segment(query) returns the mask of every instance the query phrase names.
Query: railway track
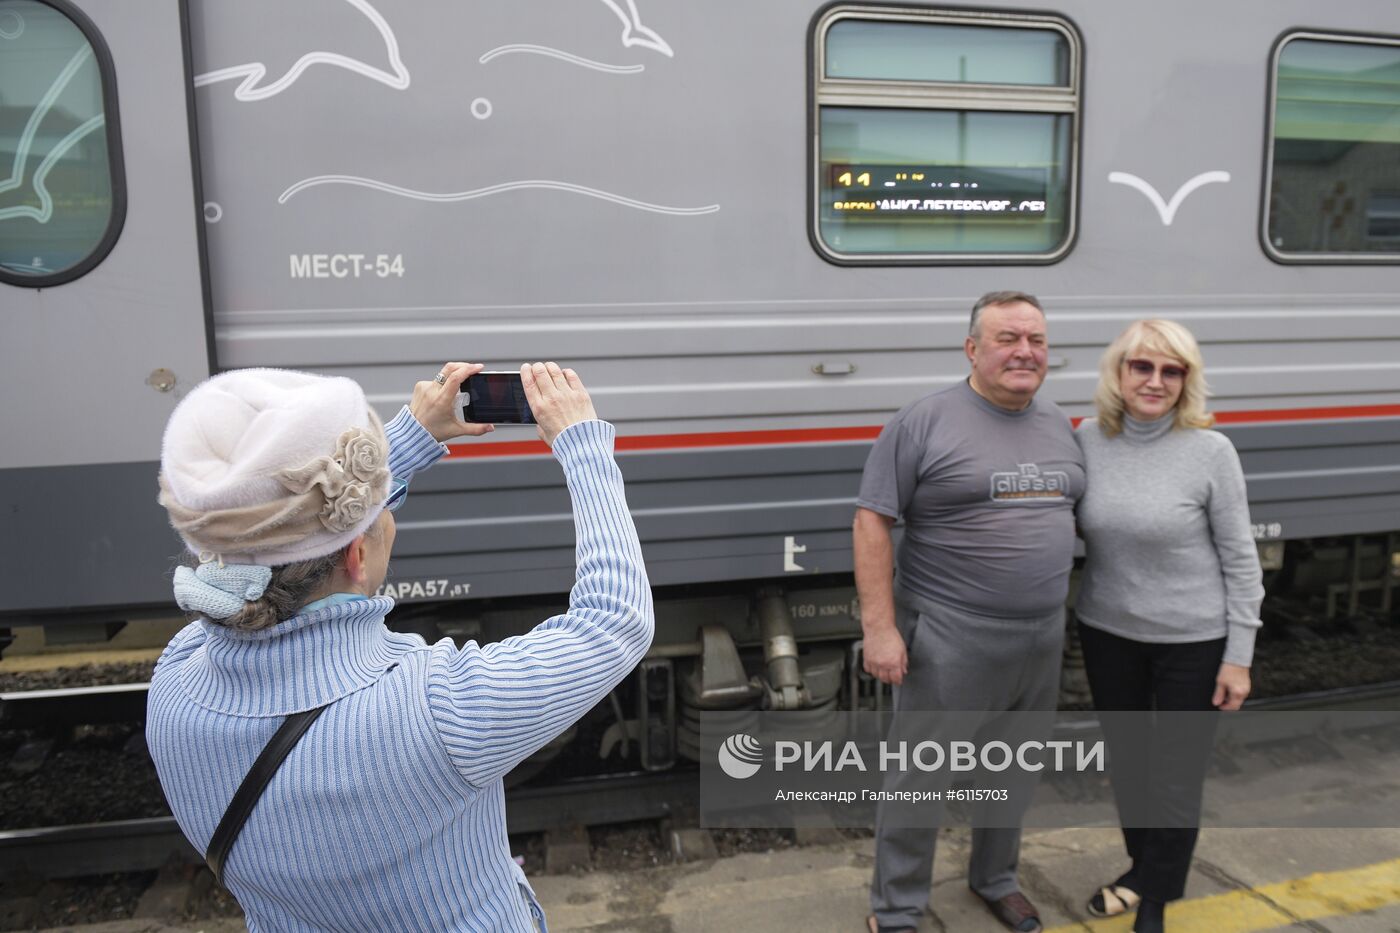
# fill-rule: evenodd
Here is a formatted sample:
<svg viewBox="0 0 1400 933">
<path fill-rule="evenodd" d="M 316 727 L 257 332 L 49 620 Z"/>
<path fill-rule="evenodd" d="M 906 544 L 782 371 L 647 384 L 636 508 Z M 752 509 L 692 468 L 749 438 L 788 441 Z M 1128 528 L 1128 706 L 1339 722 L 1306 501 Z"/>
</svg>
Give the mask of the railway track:
<svg viewBox="0 0 1400 933">
<path fill-rule="evenodd" d="M 172 816 L 79 825 L 46 827 L 0 832 L 0 876 L 22 873 L 41 878 L 65 878 L 89 875 L 157 870 L 176 860 L 196 864 L 203 859 L 185 840 Z M 560 836 L 559 846 L 574 838 L 578 827 L 670 818 L 679 812 L 692 812 L 698 805 L 696 771 L 688 769 L 660 774 L 628 773 L 511 791 L 506 798 L 507 823 L 513 834 L 545 833 Z"/>
<path fill-rule="evenodd" d="M 539 833 L 576 844 L 578 828 L 667 818 L 698 809 L 698 776 L 694 767 L 662 772 L 627 772 L 598 777 L 567 779 L 543 786 L 515 788 L 507 793 L 507 822 L 514 834 Z M 0 875 L 22 871 L 33 876 L 53 878 L 159 869 L 173 860 L 198 863 L 202 858 L 184 839 L 171 816 L 72 825 L 19 829 L 0 832 Z M 41 723 L 91 722 L 100 714 L 89 707 L 97 703 L 104 721 L 116 721 L 118 711 L 144 705 L 144 685 L 126 685 L 0 694 L 0 728 L 31 728 Z M 1257 710 L 1400 710 L 1400 681 L 1389 682 L 1249 701 L 1245 707 Z"/>
<path fill-rule="evenodd" d="M 1388 681 L 1374 684 L 1322 690 L 1277 697 L 1270 697 L 1246 701 L 1244 709 L 1281 711 L 1292 710 L 1385 710 L 1400 709 L 1400 681 Z"/>
<path fill-rule="evenodd" d="M 678 858 L 712 857 L 719 851 L 757 851 L 809 842 L 829 842 L 834 829 L 731 831 L 708 832 L 697 828 L 699 778 L 692 767 L 662 772 L 625 772 L 599 777 L 573 778 L 507 790 L 506 803 L 513 851 L 520 852 L 529 872 L 549 872 L 592 867 L 637 867 Z M 120 916 L 171 921 L 224 917 L 236 927 L 237 907 L 202 865 L 202 858 L 183 837 L 172 817 L 164 816 L 0 831 L 0 879 L 20 879 L 19 883 L 0 880 L 0 928 L 41 928 L 57 918 L 40 903 L 82 904 L 96 885 L 126 893 Z M 131 709 L 144 703 L 144 684 L 7 693 L 0 696 L 0 729 L 35 728 L 41 723 L 93 721 L 95 703 L 107 721 L 120 721 L 119 708 Z M 1248 708 L 1256 710 L 1400 710 L 1400 680 L 1250 701 Z M 1072 729 L 1097 728 L 1091 718 L 1080 717 Z"/>
<path fill-rule="evenodd" d="M 142 721 L 144 717 L 149 683 L 122 684 L 5 692 L 0 694 L 0 729 L 28 729 L 65 725 Z"/>
<path fill-rule="evenodd" d="M 55 726 L 139 721 L 143 720 L 149 683 L 139 683 L 8 692 L 0 693 L 0 729 L 29 729 Z M 1400 680 L 1251 699 L 1244 708 L 1263 710 L 1392 708 L 1366 705 L 1388 700 L 1400 695 Z"/>
</svg>

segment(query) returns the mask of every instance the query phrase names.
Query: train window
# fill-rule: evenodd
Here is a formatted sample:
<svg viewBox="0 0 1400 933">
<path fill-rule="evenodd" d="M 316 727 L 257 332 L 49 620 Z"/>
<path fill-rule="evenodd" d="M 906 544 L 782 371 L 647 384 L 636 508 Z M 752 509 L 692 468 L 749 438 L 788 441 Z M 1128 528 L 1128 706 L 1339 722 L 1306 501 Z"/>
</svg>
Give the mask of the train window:
<svg viewBox="0 0 1400 933">
<path fill-rule="evenodd" d="M 927 23 L 843 19 L 833 22 L 827 33 L 825 76 L 833 78 L 944 82 L 967 84 L 1003 84 L 1065 86 L 1069 83 L 1068 43 L 1062 35 L 1045 29 L 1006 29 Z"/>
<path fill-rule="evenodd" d="M 60 284 L 85 274 L 108 254 L 121 228 L 125 211 L 111 57 L 86 15 L 62 0 L 0 0 L 0 282 L 37 288 Z"/>
<path fill-rule="evenodd" d="M 830 8 L 813 28 L 811 239 L 818 252 L 835 263 L 1040 263 L 1058 261 L 1069 249 L 1075 230 L 1080 43 L 1070 23 L 1058 17 L 850 5 Z"/>
<path fill-rule="evenodd" d="M 1263 240 L 1266 251 L 1276 260 L 1288 262 L 1361 261 L 1400 261 L 1400 41 L 1299 32 L 1283 39 L 1274 52 L 1273 95 Z"/>
</svg>

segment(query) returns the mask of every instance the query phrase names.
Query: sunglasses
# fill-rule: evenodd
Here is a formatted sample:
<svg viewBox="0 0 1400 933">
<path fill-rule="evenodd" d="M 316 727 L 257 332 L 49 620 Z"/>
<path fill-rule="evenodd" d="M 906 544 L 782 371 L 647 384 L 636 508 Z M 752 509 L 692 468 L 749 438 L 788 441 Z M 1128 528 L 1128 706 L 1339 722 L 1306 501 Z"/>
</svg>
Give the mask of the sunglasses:
<svg viewBox="0 0 1400 933">
<path fill-rule="evenodd" d="M 1159 370 L 1163 381 L 1178 382 L 1184 380 L 1188 372 L 1188 367 L 1174 364 L 1164 364 L 1159 368 L 1153 362 L 1142 359 L 1130 359 L 1125 361 L 1130 373 L 1137 377 L 1150 378 Z"/>
<path fill-rule="evenodd" d="M 408 485 L 405 481 L 396 478 L 392 480 L 391 488 L 384 507 L 387 511 L 392 512 L 398 510 L 406 499 L 408 491 Z"/>
</svg>

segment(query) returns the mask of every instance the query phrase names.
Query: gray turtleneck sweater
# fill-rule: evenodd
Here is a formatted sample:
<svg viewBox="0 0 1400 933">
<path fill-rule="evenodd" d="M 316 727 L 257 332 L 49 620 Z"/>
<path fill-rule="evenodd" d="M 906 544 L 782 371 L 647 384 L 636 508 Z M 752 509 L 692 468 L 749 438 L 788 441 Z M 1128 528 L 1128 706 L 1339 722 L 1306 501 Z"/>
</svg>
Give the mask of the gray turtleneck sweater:
<svg viewBox="0 0 1400 933">
<path fill-rule="evenodd" d="M 1225 662 L 1250 666 L 1263 594 L 1262 575 L 1250 526 L 1245 484 L 1238 455 L 1227 437 L 1210 429 L 1173 429 L 1171 414 L 1147 423 L 1124 415 L 1124 432 L 1110 439 L 1094 419 L 1085 420 L 1076 432 L 1088 471 L 1087 490 L 1078 505 L 1077 519 L 1087 556 L 1075 611 L 1082 623 L 1125 638 L 1154 643 L 1182 643 L 1226 637 Z"/>
</svg>

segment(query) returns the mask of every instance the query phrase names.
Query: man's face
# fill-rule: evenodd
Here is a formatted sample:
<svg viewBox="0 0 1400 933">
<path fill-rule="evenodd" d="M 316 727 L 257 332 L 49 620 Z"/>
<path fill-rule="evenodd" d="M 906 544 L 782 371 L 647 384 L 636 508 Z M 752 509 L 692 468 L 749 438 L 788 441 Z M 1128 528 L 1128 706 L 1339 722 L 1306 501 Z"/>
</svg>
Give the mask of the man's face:
<svg viewBox="0 0 1400 933">
<path fill-rule="evenodd" d="M 968 337 L 964 349 L 972 364 L 973 389 L 998 406 L 1017 411 L 1028 405 L 1046 376 L 1048 348 L 1044 315 L 1029 303 L 1019 302 L 985 306 L 980 313 L 978 335 Z"/>
</svg>

